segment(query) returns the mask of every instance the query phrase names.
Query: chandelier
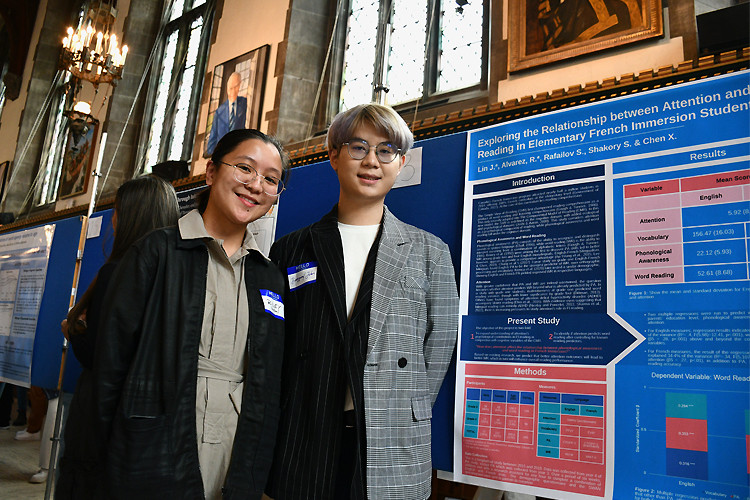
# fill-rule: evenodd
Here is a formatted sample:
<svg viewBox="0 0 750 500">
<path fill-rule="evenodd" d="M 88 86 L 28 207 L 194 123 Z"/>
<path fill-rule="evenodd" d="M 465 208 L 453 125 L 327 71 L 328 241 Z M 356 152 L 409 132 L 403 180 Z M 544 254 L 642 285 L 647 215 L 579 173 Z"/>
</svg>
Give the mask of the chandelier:
<svg viewBox="0 0 750 500">
<path fill-rule="evenodd" d="M 121 77 L 128 51 L 128 46 L 119 46 L 117 37 L 113 30 L 117 13 L 116 0 L 91 0 L 85 16 L 77 29 L 69 27 L 62 43 L 62 50 L 59 63 L 60 68 L 70 73 L 74 78 L 72 85 L 74 100 L 81 88 L 80 81 L 86 81 L 92 83 L 96 95 L 100 84 L 109 84 L 114 86 Z M 98 121 L 90 113 L 90 103 L 77 103 L 73 110 L 66 111 L 65 115 L 72 119 L 82 119 L 90 123 Z M 82 112 L 87 108 L 88 112 Z"/>
</svg>

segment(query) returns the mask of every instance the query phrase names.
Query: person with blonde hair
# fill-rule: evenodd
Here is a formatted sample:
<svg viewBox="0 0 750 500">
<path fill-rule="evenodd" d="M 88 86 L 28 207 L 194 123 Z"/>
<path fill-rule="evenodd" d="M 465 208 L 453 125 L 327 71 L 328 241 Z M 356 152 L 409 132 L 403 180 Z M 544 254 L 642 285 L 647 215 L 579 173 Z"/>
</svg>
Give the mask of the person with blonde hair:
<svg viewBox="0 0 750 500">
<path fill-rule="evenodd" d="M 431 494 L 431 411 L 456 345 L 458 318 L 458 299 L 453 266 L 447 245 L 434 235 L 400 221 L 385 207 L 385 200 L 405 162 L 405 155 L 413 143 L 413 135 L 401 117 L 389 107 L 373 104 L 358 105 L 336 116 L 328 130 L 327 145 L 331 165 L 337 175 L 340 189 L 337 205 L 318 222 L 281 238 L 273 246 L 269 257 L 287 276 L 286 309 L 286 336 L 282 390 L 283 407 L 272 471 L 265 493 L 275 500 L 323 499 L 426 500 Z"/>
</svg>

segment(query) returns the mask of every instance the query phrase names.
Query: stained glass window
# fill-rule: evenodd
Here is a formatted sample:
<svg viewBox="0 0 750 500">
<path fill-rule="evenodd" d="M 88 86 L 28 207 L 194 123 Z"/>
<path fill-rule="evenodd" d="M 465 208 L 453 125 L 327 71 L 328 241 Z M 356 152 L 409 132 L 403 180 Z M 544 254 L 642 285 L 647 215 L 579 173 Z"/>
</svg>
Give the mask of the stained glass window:
<svg viewBox="0 0 750 500">
<path fill-rule="evenodd" d="M 199 108 L 200 91 L 203 82 L 202 70 L 198 70 L 199 65 L 205 60 L 208 44 L 202 42 L 203 29 L 206 24 L 205 0 L 173 0 L 162 49 L 161 65 L 155 77 L 150 94 L 152 104 L 145 148 L 142 152 L 142 159 L 137 166 L 138 170 L 150 171 L 151 166 L 167 160 L 187 160 L 191 157 L 196 118 Z"/>
<path fill-rule="evenodd" d="M 395 1 L 394 5 L 387 71 L 387 79 L 389 90 L 388 101 L 391 105 L 418 98 L 423 94 L 425 59 L 425 50 L 428 2 L 424 0 L 416 1 Z"/>
<path fill-rule="evenodd" d="M 469 0 L 467 5 L 458 6 L 456 0 L 443 0 L 441 7 L 440 46 L 437 87 L 437 91 L 447 91 L 471 86 L 480 82 L 482 71 L 482 41 L 483 5 L 481 0 Z"/>
<path fill-rule="evenodd" d="M 384 83 L 388 89 L 387 102 L 394 105 L 425 97 L 431 93 L 444 92 L 475 86 L 480 83 L 483 75 L 483 43 L 485 8 L 483 0 L 352 0 L 347 32 L 342 79 L 341 110 L 373 99 L 375 84 Z M 389 5 L 391 6 L 386 25 L 378 27 L 378 12 Z M 378 60 L 378 42 L 384 42 L 385 56 Z M 382 70 L 385 82 L 374 82 L 374 76 Z"/>
<path fill-rule="evenodd" d="M 379 10 L 379 0 L 353 0 L 347 35 L 342 84 L 341 110 L 348 109 L 360 103 L 370 101 L 372 96 Z"/>
<path fill-rule="evenodd" d="M 200 37 L 203 25 L 203 17 L 198 17 L 191 25 L 187 52 L 184 70 L 177 100 L 177 108 L 173 125 L 174 132 L 172 136 L 172 141 L 168 160 L 181 160 L 186 131 L 195 70 L 200 42 Z"/>
</svg>

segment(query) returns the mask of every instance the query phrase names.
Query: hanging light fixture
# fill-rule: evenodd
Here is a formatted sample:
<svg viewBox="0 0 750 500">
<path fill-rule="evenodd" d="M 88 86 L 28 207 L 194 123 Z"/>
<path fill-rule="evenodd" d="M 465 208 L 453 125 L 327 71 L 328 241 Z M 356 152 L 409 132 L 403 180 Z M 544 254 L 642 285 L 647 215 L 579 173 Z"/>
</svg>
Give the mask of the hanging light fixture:
<svg viewBox="0 0 750 500">
<path fill-rule="evenodd" d="M 114 31 L 115 20 L 117 15 L 116 0 L 91 0 L 86 14 L 78 29 L 69 27 L 63 40 L 59 66 L 75 78 L 71 85 L 74 100 L 81 89 L 81 80 L 92 83 L 96 95 L 99 85 L 104 84 L 116 85 L 117 81 L 121 78 L 128 51 L 127 45 L 120 47 L 118 38 Z M 83 103 L 88 105 L 88 112 L 82 113 L 78 101 L 73 109 L 64 112 L 67 117 L 74 120 L 83 120 L 92 124 L 97 121 L 91 114 L 91 103 Z"/>
</svg>

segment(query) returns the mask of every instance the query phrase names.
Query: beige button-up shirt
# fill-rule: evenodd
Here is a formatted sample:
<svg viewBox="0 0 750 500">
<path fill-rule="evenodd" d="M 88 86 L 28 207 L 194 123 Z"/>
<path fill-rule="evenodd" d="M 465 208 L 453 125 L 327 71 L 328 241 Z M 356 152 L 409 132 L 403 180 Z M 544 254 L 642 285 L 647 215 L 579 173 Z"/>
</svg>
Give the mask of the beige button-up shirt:
<svg viewBox="0 0 750 500">
<path fill-rule="evenodd" d="M 178 228 L 183 239 L 203 239 L 207 246 L 209 255 L 206 282 L 206 292 L 199 354 L 196 402 L 196 424 L 198 440 L 199 461 L 207 499 L 221 498 L 221 489 L 225 481 L 241 406 L 249 322 L 249 308 L 244 276 L 245 256 L 251 251 L 260 251 L 250 230 L 246 230 L 245 237 L 241 246 L 232 256 L 227 256 L 222 246 L 223 241 L 215 239 L 207 233 L 201 215 L 197 210 L 193 210 L 178 221 Z"/>
</svg>

